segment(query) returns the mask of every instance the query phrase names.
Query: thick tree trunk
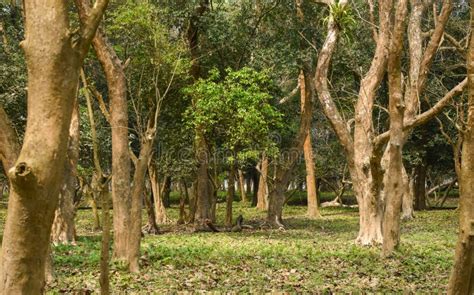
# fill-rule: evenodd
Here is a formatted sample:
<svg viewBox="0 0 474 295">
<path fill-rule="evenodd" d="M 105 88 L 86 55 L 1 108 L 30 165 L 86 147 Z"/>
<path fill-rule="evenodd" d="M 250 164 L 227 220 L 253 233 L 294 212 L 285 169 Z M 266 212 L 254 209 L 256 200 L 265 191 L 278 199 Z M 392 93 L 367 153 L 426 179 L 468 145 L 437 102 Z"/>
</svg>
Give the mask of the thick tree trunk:
<svg viewBox="0 0 474 295">
<path fill-rule="evenodd" d="M 259 186 L 258 185 L 257 200 L 257 209 L 261 210 L 263 211 L 268 209 L 268 185 L 267 181 L 268 177 L 268 160 L 267 156 L 263 153 L 260 168 L 260 177 L 258 182 Z"/>
<path fill-rule="evenodd" d="M 232 227 L 232 208 L 233 202 L 235 195 L 235 188 L 236 168 L 234 163 L 232 163 L 229 168 L 228 185 L 227 195 L 226 200 L 226 206 L 225 225 L 228 227 Z"/>
<path fill-rule="evenodd" d="M 474 34 L 472 29 L 469 47 L 467 64 L 468 74 L 468 85 L 469 89 L 468 100 L 468 115 L 467 128 L 464 133 L 464 141 L 462 149 L 461 173 L 460 186 L 460 199 L 459 214 L 460 218 L 459 233 L 456 249 L 453 271 L 451 275 L 448 287 L 448 294 L 474 294 L 474 97 Z M 474 14 L 471 10 L 471 29 L 474 24 Z M 474 7 L 474 0 L 470 0 L 471 8 Z"/>
<path fill-rule="evenodd" d="M 74 220 L 75 216 L 74 198 L 77 184 L 77 173 L 76 169 L 79 158 L 79 117 L 78 102 L 76 97 L 69 132 L 69 138 L 67 156 L 67 160 L 65 164 L 64 182 L 60 191 L 58 207 L 56 210 L 52 230 L 52 242 L 55 244 L 75 244 L 76 240 L 75 224 Z"/>
<path fill-rule="evenodd" d="M 92 42 L 97 57 L 102 67 L 106 77 L 108 89 L 108 95 L 110 103 L 110 122 L 112 133 L 112 190 L 114 241 L 114 249 L 113 253 L 114 257 L 120 260 L 127 260 L 127 246 L 129 227 L 131 223 L 130 218 L 131 199 L 130 190 L 131 185 L 130 178 L 131 170 L 128 140 L 128 115 L 127 92 L 127 84 L 121 60 L 120 60 L 104 34 L 99 29 Z M 75 0 L 81 19 L 86 17 L 90 8 L 87 0 Z"/>
<path fill-rule="evenodd" d="M 269 199 L 269 203 L 267 215 L 267 221 L 270 225 L 275 226 L 280 228 L 284 228 L 283 220 L 282 216 L 283 208 L 285 201 L 285 193 L 287 189 L 288 183 L 285 181 L 279 180 L 275 182 L 274 188 L 270 192 Z"/>
<path fill-rule="evenodd" d="M 135 166 L 135 170 L 133 179 L 132 198 L 130 211 L 131 211 L 130 217 L 131 221 L 130 228 L 130 232 L 128 244 L 128 260 L 130 273 L 131 272 L 139 273 L 140 244 L 142 232 L 141 231 L 143 198 L 144 192 L 146 172 L 151 155 L 154 141 L 147 138 L 142 140 L 140 149 L 140 153 Z"/>
<path fill-rule="evenodd" d="M 241 200 L 243 203 L 247 202 L 247 199 L 245 187 L 245 179 L 243 171 L 240 169 L 238 169 L 239 183 L 239 188 Z"/>
<path fill-rule="evenodd" d="M 52 0 L 41 2 L 26 0 L 24 8 L 26 17 L 25 30 L 25 39 L 22 43 L 25 54 L 28 71 L 28 121 L 23 146 L 16 162 L 9 172 L 11 184 L 7 218 L 3 235 L 0 277 L 0 294 L 40 294 L 44 291 L 45 271 L 45 263 L 50 240 L 51 228 L 57 203 L 61 181 L 64 170 L 67 148 L 67 140 L 80 68 L 107 1 L 99 1 L 79 32 L 79 38 L 74 41 L 69 30 L 69 8 L 66 1 Z"/>
</svg>

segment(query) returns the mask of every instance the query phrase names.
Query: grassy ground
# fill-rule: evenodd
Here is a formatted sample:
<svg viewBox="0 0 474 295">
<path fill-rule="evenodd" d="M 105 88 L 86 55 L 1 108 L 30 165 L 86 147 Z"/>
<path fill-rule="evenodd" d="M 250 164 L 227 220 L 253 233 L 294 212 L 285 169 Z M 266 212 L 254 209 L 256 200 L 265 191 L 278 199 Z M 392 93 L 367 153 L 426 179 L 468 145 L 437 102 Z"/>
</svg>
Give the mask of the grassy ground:
<svg viewBox="0 0 474 295">
<path fill-rule="evenodd" d="M 416 219 L 403 223 L 401 247 L 392 259 L 381 259 L 379 248 L 360 248 L 353 243 L 358 231 L 358 216 L 355 208 L 323 209 L 324 218 L 320 220 L 308 220 L 305 216 L 305 206 L 286 206 L 285 213 L 288 229 L 283 231 L 263 229 L 247 230 L 240 233 L 191 233 L 169 225 L 160 226 L 166 233 L 155 236 L 145 236 L 142 245 L 142 271 L 140 275 L 129 275 L 121 264 L 114 263 L 111 268 L 111 281 L 114 294 L 159 294 L 167 292 L 175 293 L 181 291 L 203 291 L 257 293 L 277 291 L 290 292 L 310 292 L 325 291 L 348 292 L 364 291 L 373 292 L 406 292 L 439 293 L 444 291 L 452 263 L 456 235 L 457 213 L 452 210 L 418 212 Z M 100 233 L 93 231 L 91 210 L 79 210 L 77 219 L 78 241 L 77 246 L 58 246 L 54 248 L 54 257 L 56 281 L 48 287 L 48 294 L 73 293 L 89 294 L 98 292 Z M 235 215 L 242 214 L 251 224 L 258 225 L 265 214 L 236 202 Z M 224 205 L 218 204 L 219 220 L 223 221 Z M 169 209 L 170 216 L 176 221 L 177 207 Z M 4 210 L 1 215 L 3 221 Z"/>
</svg>

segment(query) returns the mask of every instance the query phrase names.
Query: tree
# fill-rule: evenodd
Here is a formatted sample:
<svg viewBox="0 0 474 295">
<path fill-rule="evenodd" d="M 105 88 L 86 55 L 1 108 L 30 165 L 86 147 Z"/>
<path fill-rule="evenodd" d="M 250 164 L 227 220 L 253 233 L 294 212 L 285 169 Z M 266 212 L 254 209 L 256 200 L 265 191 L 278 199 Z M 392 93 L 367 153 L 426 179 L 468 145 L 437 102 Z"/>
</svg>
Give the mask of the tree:
<svg viewBox="0 0 474 295">
<path fill-rule="evenodd" d="M 108 94 L 110 101 L 110 123 L 112 131 L 112 197 L 114 211 L 113 216 L 114 238 L 114 257 L 120 260 L 126 260 L 128 256 L 127 248 L 129 232 L 131 197 L 130 186 L 131 182 L 130 177 L 131 167 L 128 140 L 128 115 L 127 92 L 127 85 L 122 62 L 117 55 L 104 33 L 99 29 L 92 42 L 96 55 L 102 67 L 106 77 L 108 90 Z M 78 7 L 80 19 L 84 21 L 90 13 L 91 8 L 86 0 L 75 0 L 76 6 Z"/>
<path fill-rule="evenodd" d="M 377 135 L 373 122 L 373 111 L 378 90 L 383 80 L 387 65 L 391 26 L 390 19 L 393 3 L 389 1 L 380 1 L 379 6 L 379 22 L 378 31 L 374 28 L 375 49 L 371 65 L 360 83 L 359 91 L 354 109 L 355 113 L 353 130 L 350 121 L 344 119 L 333 99 L 327 79 L 330 62 L 335 51 L 339 35 L 353 22 L 348 10 L 347 2 L 343 0 L 338 2 L 330 1 L 330 14 L 328 20 L 328 33 L 318 59 L 315 77 L 315 87 L 324 112 L 331 124 L 345 153 L 349 171 L 352 179 L 353 187 L 359 205 L 360 219 L 360 228 L 357 242 L 364 245 L 382 243 L 383 239 L 382 232 L 383 208 L 382 196 L 386 193 L 383 188 L 388 187 L 387 182 L 392 177 L 388 172 L 390 165 L 388 149 L 383 150 L 390 137 L 390 129 Z M 461 93 L 466 84 L 466 80 L 461 81 L 430 108 L 418 115 L 418 98 L 425 89 L 429 70 L 438 48 L 448 19 L 452 9 L 452 1 L 444 1 L 440 14 L 436 16 L 437 20 L 429 41 L 423 53 L 420 42 L 422 35 L 421 30 L 412 30 L 409 38 L 417 38 L 409 45 L 410 61 L 410 85 L 402 95 L 406 106 L 403 122 L 403 133 L 404 140 L 399 143 L 403 146 L 406 139 L 413 129 L 427 122 L 439 113 L 457 94 Z M 420 16 L 415 8 L 417 1 L 411 1 L 412 7 L 410 17 L 410 23 L 419 21 Z M 403 177 L 403 185 L 406 193 L 408 184 L 407 177 Z M 406 174 L 402 166 L 402 174 Z"/>
<path fill-rule="evenodd" d="M 57 203 L 67 148 L 67 139 L 78 81 L 79 70 L 108 2 L 107 0 L 98 1 L 86 19 L 82 23 L 77 34 L 69 28 L 68 6 L 66 1 L 50 0 L 40 4 L 34 1 L 24 1 L 26 20 L 25 40 L 21 43 L 25 53 L 28 70 L 28 124 L 19 157 L 9 172 L 11 187 L 6 224 L 3 238 L 0 275 L 0 290 L 6 294 L 39 294 L 43 291 L 45 262 L 50 240 L 51 228 Z"/>
<path fill-rule="evenodd" d="M 449 281 L 448 290 L 448 294 L 472 294 L 474 290 L 474 194 L 473 196 L 474 188 L 474 127 L 474 34 L 472 30 L 474 23 L 474 14 L 472 10 L 474 6 L 474 1 L 470 0 L 471 7 L 471 29 L 468 53 L 467 67 L 468 87 L 468 104 L 467 127 L 463 135 L 460 187 L 460 201 L 459 212 L 460 220 L 458 241 L 457 241 L 454 267 Z"/>
</svg>

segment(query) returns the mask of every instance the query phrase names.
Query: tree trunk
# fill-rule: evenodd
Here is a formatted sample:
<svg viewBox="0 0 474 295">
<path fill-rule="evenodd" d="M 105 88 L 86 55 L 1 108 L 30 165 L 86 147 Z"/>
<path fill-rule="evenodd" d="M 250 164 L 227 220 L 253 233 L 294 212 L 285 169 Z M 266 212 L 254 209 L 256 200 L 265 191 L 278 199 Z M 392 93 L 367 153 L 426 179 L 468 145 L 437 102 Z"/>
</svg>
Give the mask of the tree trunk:
<svg viewBox="0 0 474 295">
<path fill-rule="evenodd" d="M 247 201 L 247 199 L 245 187 L 245 179 L 243 171 L 240 169 L 238 169 L 239 183 L 240 191 L 241 201 L 244 203 L 248 202 Z"/>
<path fill-rule="evenodd" d="M 268 185 L 267 181 L 268 177 L 268 165 L 269 165 L 267 156 L 263 153 L 260 168 L 260 174 L 258 190 L 257 197 L 257 209 L 264 211 L 268 209 Z"/>
<path fill-rule="evenodd" d="M 415 168 L 415 171 L 413 183 L 414 187 L 413 188 L 414 200 L 415 204 L 414 206 L 415 210 L 426 210 L 426 167 L 424 163 L 420 163 L 422 164 L 418 164 Z"/>
<path fill-rule="evenodd" d="M 474 34 L 472 30 L 471 32 L 468 55 L 467 67 L 468 73 L 468 115 L 467 128 L 464 132 L 464 141 L 462 149 L 461 174 L 460 185 L 460 197 L 459 214 L 460 218 L 459 233 L 456 249 L 453 271 L 450 278 L 448 288 L 448 294 L 470 294 L 474 293 L 474 193 L 474 97 Z M 471 28 L 474 24 L 474 14 L 471 10 Z M 474 7 L 474 0 L 470 0 L 471 8 Z"/>
<path fill-rule="evenodd" d="M 258 200 L 259 183 L 260 176 L 257 170 L 255 169 L 256 168 L 252 169 L 252 206 L 257 206 Z"/>
<path fill-rule="evenodd" d="M 145 196 L 144 196 L 147 214 L 147 223 L 145 227 L 146 229 L 145 231 L 149 234 L 158 234 L 159 230 L 156 222 L 156 218 L 153 203 L 153 194 L 150 190 L 150 180 L 146 181 L 145 189 L 146 188 L 145 192 Z M 149 193 L 149 198 L 148 196 Z"/>
<path fill-rule="evenodd" d="M 169 176 L 165 176 L 164 181 L 162 187 L 162 198 L 163 204 L 165 208 L 169 208 L 170 206 L 170 202 L 171 184 L 171 177 Z"/>
<path fill-rule="evenodd" d="M 395 14 L 395 22 L 392 37 L 388 62 L 389 103 L 390 129 L 390 140 L 388 146 L 389 164 L 387 173 L 388 179 L 385 189 L 385 201 L 386 205 L 383 223 L 383 246 L 382 251 L 384 256 L 390 256 L 399 243 L 400 235 L 400 217 L 403 195 L 408 184 L 403 179 L 403 170 L 402 149 L 404 142 L 403 122 L 404 116 L 404 108 L 401 69 L 401 55 L 403 48 L 403 40 L 405 28 L 405 20 L 407 12 L 407 0 L 398 1 Z"/>
<path fill-rule="evenodd" d="M 155 165 L 150 164 L 148 168 L 149 176 L 151 184 L 153 194 L 154 204 L 154 209 L 155 219 L 157 224 L 163 224 L 168 222 L 168 219 L 162 196 L 163 186 L 160 187 L 158 178 L 158 174 Z"/>
<path fill-rule="evenodd" d="M 151 157 L 154 139 L 151 140 L 147 138 L 141 140 L 140 153 L 135 166 L 135 170 L 133 180 L 132 195 L 132 199 L 130 211 L 131 213 L 130 218 L 131 216 L 130 232 L 128 246 L 128 263 L 130 272 L 139 273 L 140 244 L 142 232 L 141 230 L 142 218 L 142 208 L 146 173 L 150 157 Z"/>
<path fill-rule="evenodd" d="M 246 195 L 247 196 L 251 195 L 252 193 L 252 180 L 251 175 L 248 175 L 251 173 L 248 173 L 246 178 L 245 179 Z"/>
<path fill-rule="evenodd" d="M 16 163 L 9 171 L 11 185 L 7 217 L 3 236 L 0 277 L 0 294 L 40 294 L 44 291 L 45 271 L 45 262 L 50 241 L 51 229 L 58 198 L 61 181 L 64 171 L 67 148 L 67 142 L 76 89 L 81 65 L 92 38 L 107 4 L 107 0 L 99 1 L 78 33 L 78 38 L 72 38 L 69 29 L 69 8 L 65 0 L 48 0 L 44 2 L 25 0 L 25 39 L 22 43 L 25 54 L 28 71 L 28 122 L 23 145 Z"/>
<path fill-rule="evenodd" d="M 76 169 L 79 158 L 79 117 L 78 100 L 76 96 L 69 132 L 69 138 L 67 156 L 67 160 L 65 164 L 64 183 L 60 191 L 58 207 L 56 210 L 52 230 L 52 242 L 55 244 L 75 244 L 76 240 L 75 224 L 74 220 L 75 216 L 74 198 L 77 184 L 77 173 Z"/>
<path fill-rule="evenodd" d="M 410 220 L 414 218 L 414 200 L 413 183 L 410 179 L 403 164 L 402 165 L 402 173 L 403 185 L 404 191 L 403 189 L 402 211 L 402 220 Z"/>
<path fill-rule="evenodd" d="M 178 185 L 179 185 L 180 191 L 180 195 L 179 214 L 179 218 L 177 223 L 179 224 L 183 224 L 185 223 L 187 219 L 186 215 L 185 206 L 186 202 L 190 203 L 190 201 L 186 184 L 183 178 L 181 180 Z"/>
<path fill-rule="evenodd" d="M 229 168 L 228 185 L 227 195 L 226 202 L 226 206 L 225 225 L 228 227 L 232 227 L 232 208 L 233 202 L 235 195 L 235 184 L 236 168 L 234 163 L 231 163 Z"/>
<path fill-rule="evenodd" d="M 269 205 L 267 215 L 267 222 L 272 225 L 280 228 L 284 228 L 283 220 L 282 216 L 283 208 L 285 201 L 285 193 L 287 189 L 288 183 L 283 183 L 285 182 L 280 180 L 275 182 L 274 188 L 270 191 L 269 200 Z"/>
<path fill-rule="evenodd" d="M 304 159 L 305 159 L 306 177 L 307 203 L 307 213 L 308 217 L 312 219 L 317 218 L 321 218 L 317 197 L 316 179 L 315 170 L 315 165 L 313 156 L 313 152 L 311 140 L 311 132 L 312 110 L 312 105 L 310 97 L 310 89 L 306 89 L 306 85 L 303 71 L 301 71 L 299 79 L 301 98 L 301 109 L 309 108 L 309 112 L 302 112 L 302 114 L 306 114 L 309 118 L 310 123 L 305 131 L 306 135 L 303 147 Z M 309 98 L 305 97 L 309 95 Z"/>
<path fill-rule="evenodd" d="M 110 121 L 112 137 L 112 186 L 114 249 L 113 253 L 114 257 L 120 260 L 127 260 L 127 246 L 129 227 L 131 223 L 130 216 L 131 200 L 130 189 L 131 185 L 130 178 L 131 170 L 128 140 L 128 115 L 127 92 L 127 84 L 121 60 L 120 60 L 109 42 L 103 32 L 98 30 L 92 42 L 97 57 L 102 67 L 106 77 L 108 89 L 108 95 L 110 103 Z M 81 19 L 84 19 L 88 14 L 90 7 L 86 0 L 75 0 Z"/>
</svg>

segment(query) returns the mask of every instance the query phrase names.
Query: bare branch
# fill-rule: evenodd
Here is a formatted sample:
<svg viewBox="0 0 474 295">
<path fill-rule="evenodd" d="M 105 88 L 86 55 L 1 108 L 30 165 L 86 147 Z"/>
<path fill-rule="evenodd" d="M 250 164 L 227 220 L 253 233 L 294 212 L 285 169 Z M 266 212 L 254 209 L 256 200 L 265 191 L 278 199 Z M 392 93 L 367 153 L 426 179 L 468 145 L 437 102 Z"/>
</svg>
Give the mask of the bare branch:
<svg viewBox="0 0 474 295">
<path fill-rule="evenodd" d="M 462 93 L 467 84 L 467 78 L 466 78 L 443 96 L 433 107 L 412 119 L 404 123 L 404 132 L 408 132 L 416 127 L 424 124 L 440 113 L 447 104 L 456 96 Z M 386 143 L 390 137 L 390 133 L 391 132 L 387 131 L 377 136 L 374 140 L 375 145 L 378 146 L 382 145 Z"/>
</svg>

